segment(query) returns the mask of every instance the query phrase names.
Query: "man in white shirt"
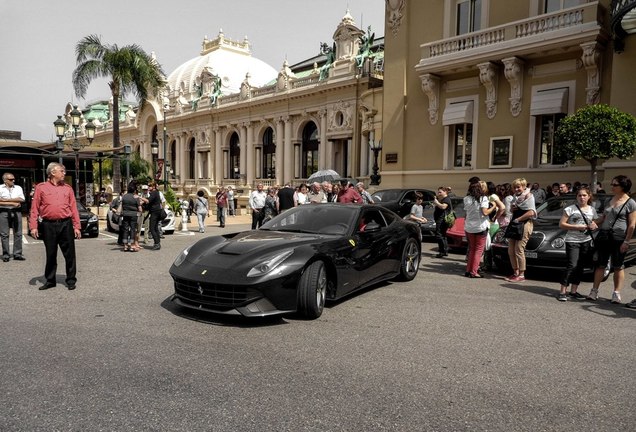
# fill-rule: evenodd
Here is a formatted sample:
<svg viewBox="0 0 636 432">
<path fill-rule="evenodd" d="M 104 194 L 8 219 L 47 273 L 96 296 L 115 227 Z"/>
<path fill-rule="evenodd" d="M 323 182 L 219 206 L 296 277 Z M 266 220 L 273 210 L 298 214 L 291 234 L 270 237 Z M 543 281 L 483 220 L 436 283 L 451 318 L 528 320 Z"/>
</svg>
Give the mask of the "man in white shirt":
<svg viewBox="0 0 636 432">
<path fill-rule="evenodd" d="M 24 261 L 25 259 L 22 254 L 22 219 L 21 206 L 25 199 L 23 191 L 19 185 L 15 185 L 15 176 L 7 172 L 2 175 L 3 183 L 0 187 L 0 236 L 2 248 L 2 258 L 3 262 L 8 262 L 11 256 L 9 238 L 10 230 L 13 229 L 14 238 L 13 253 L 14 260 Z"/>
<path fill-rule="evenodd" d="M 265 204 L 267 193 L 263 190 L 264 186 L 262 183 L 258 183 L 256 191 L 252 191 L 249 197 L 249 205 L 252 210 L 252 224 L 251 229 L 255 229 L 261 226 L 264 217 L 263 208 Z"/>
</svg>

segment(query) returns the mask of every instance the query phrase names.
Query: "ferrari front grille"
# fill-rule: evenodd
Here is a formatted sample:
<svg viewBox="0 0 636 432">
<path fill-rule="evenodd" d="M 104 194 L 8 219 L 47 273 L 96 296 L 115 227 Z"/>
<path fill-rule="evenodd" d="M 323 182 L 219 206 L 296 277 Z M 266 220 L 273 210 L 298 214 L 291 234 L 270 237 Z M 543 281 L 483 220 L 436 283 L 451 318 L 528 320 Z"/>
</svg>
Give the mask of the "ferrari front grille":
<svg viewBox="0 0 636 432">
<path fill-rule="evenodd" d="M 175 292 L 181 299 L 198 305 L 211 306 L 217 308 L 231 308 L 239 306 L 252 301 L 260 297 L 259 293 L 241 286 L 222 285 L 220 284 L 199 282 L 182 279 L 176 279 L 174 284 L 175 286 Z"/>
</svg>

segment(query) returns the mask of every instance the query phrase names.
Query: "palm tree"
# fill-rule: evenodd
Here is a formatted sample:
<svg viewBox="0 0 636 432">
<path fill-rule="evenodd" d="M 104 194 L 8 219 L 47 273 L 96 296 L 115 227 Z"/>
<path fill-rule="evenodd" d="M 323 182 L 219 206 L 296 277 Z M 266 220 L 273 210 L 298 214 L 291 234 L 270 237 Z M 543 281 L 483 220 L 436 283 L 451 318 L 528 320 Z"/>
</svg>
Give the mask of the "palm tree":
<svg viewBox="0 0 636 432">
<path fill-rule="evenodd" d="M 145 52 L 142 48 L 135 44 L 122 47 L 103 44 L 99 36 L 90 34 L 79 41 L 75 48 L 76 56 L 76 68 L 73 73 L 73 84 L 76 96 L 80 98 L 85 97 L 89 85 L 93 79 L 101 77 L 110 79 L 109 84 L 113 101 L 113 146 L 115 153 L 119 153 L 120 142 L 119 121 L 119 98 L 128 93 L 134 93 L 138 99 L 140 109 L 144 105 L 149 95 L 156 96 L 158 92 L 165 84 L 165 75 L 156 60 Z M 113 161 L 113 187 L 116 194 L 121 191 L 121 181 L 120 160 L 116 157 Z"/>
</svg>

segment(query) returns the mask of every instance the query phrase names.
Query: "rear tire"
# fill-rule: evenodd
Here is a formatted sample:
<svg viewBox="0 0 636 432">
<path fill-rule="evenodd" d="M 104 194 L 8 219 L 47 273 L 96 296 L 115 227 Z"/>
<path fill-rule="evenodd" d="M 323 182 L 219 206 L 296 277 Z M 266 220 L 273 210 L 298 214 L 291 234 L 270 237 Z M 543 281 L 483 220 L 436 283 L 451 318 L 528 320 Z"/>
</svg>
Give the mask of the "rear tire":
<svg viewBox="0 0 636 432">
<path fill-rule="evenodd" d="M 298 284 L 298 311 L 301 316 L 308 319 L 315 319 L 321 316 L 323 311 L 328 283 L 326 268 L 322 261 L 316 261 L 307 267 L 303 273 Z"/>
<path fill-rule="evenodd" d="M 400 274 L 398 279 L 404 281 L 412 281 L 418 273 L 421 254 L 420 246 L 416 240 L 412 238 L 408 238 L 406 241 L 403 252 L 400 267 Z"/>
</svg>

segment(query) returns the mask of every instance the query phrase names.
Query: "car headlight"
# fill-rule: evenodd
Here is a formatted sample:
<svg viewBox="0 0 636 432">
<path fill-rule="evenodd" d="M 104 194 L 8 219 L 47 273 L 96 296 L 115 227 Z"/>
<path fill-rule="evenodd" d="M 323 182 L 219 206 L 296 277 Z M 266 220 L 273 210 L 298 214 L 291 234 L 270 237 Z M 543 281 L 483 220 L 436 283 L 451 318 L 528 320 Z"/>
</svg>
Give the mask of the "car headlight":
<svg viewBox="0 0 636 432">
<path fill-rule="evenodd" d="M 493 241 L 495 243 L 504 244 L 508 244 L 508 242 L 506 238 L 505 237 L 505 230 L 499 230 L 495 235 Z"/>
<path fill-rule="evenodd" d="M 179 256 L 175 259 L 174 264 L 174 266 L 178 267 L 179 266 L 183 263 L 188 255 L 190 247 L 189 247 L 185 249 L 184 249 Z"/>
<path fill-rule="evenodd" d="M 95 215 L 91 215 L 93 216 L 89 217 L 88 221 L 89 223 L 93 223 L 98 222 L 98 217 Z"/>
<path fill-rule="evenodd" d="M 565 247 L 565 240 L 561 237 L 557 237 L 553 239 L 551 243 L 552 248 L 559 249 L 561 249 Z"/>
<path fill-rule="evenodd" d="M 258 277 L 266 274 L 272 271 L 276 268 L 286 259 L 293 253 L 293 250 L 288 250 L 278 254 L 255 266 L 248 272 L 247 277 Z"/>
</svg>

